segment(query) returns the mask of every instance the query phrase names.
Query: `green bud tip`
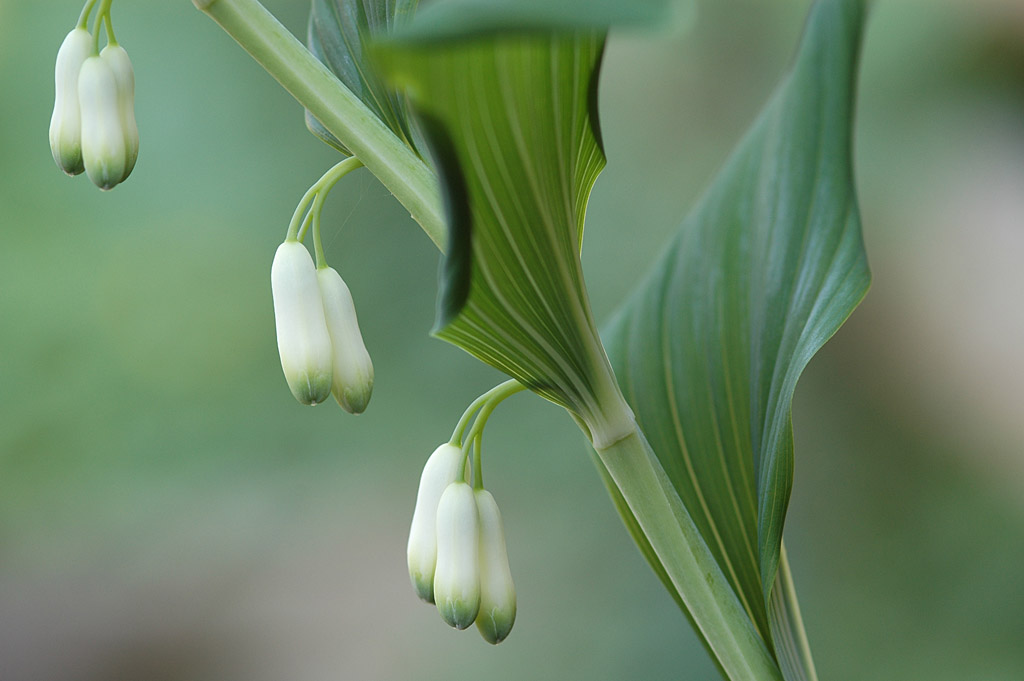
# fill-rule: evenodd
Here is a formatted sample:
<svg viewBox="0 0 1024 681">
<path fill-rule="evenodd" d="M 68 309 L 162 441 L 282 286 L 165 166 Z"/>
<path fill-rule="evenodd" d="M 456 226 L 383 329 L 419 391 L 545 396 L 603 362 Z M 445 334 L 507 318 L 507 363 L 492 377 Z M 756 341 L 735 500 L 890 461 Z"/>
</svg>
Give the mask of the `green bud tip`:
<svg viewBox="0 0 1024 681">
<path fill-rule="evenodd" d="M 480 608 L 481 593 L 480 585 L 479 524 L 477 508 L 472 489 L 466 482 L 454 482 L 445 489 L 438 504 L 437 517 L 437 561 L 434 579 L 434 595 L 438 611 L 444 621 L 458 629 L 465 629 L 475 621 Z"/>
</svg>

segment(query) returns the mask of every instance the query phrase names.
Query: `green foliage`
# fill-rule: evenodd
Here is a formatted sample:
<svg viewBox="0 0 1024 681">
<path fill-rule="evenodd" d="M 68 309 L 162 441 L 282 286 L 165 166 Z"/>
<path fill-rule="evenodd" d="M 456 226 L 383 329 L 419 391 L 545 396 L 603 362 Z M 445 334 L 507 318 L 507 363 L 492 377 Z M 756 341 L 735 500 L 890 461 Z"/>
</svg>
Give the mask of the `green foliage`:
<svg viewBox="0 0 1024 681">
<path fill-rule="evenodd" d="M 415 11 L 419 0 L 395 0 L 391 2 L 379 2 L 375 0 L 313 0 L 309 20 L 307 45 L 311 52 L 333 72 L 345 86 L 358 96 L 394 133 L 415 150 L 414 136 L 406 104 L 402 96 L 386 86 L 369 60 L 369 47 L 374 38 L 389 33 L 411 17 Z M 307 111 L 306 117 L 307 126 L 316 136 L 344 153 L 349 153 L 343 144 Z"/>
<path fill-rule="evenodd" d="M 514 377 L 543 396 L 581 415 L 593 410 L 599 387 L 594 384 L 602 359 L 586 296 L 579 256 L 585 207 L 591 188 L 605 162 L 596 131 L 594 114 L 596 75 L 603 47 L 602 35 L 585 33 L 574 35 L 541 34 L 452 42 L 391 44 L 384 58 L 392 79 L 406 89 L 423 123 L 448 206 L 450 247 L 442 271 L 442 290 L 435 333 Z"/>
<path fill-rule="evenodd" d="M 867 290 L 869 278 L 853 184 L 851 142 L 854 88 L 863 11 L 860 0 L 823 0 L 814 7 L 793 69 L 645 282 L 610 325 L 605 338 L 618 379 L 652 447 L 748 613 L 774 650 L 788 679 L 813 678 L 813 669 L 801 648 L 802 629 L 786 595 L 772 596 L 779 569 L 782 529 L 793 480 L 792 398 L 798 377 L 811 357 L 847 318 Z M 658 572 L 662 570 L 651 550 L 645 553 Z"/>
<path fill-rule="evenodd" d="M 400 31 L 402 39 L 434 42 L 447 39 L 459 39 L 486 34 L 561 30 L 568 31 L 594 29 L 603 30 L 610 26 L 651 26 L 661 24 L 671 19 L 674 0 L 486 0 L 435 0 L 424 4 L 414 23 Z"/>
<path fill-rule="evenodd" d="M 657 532 L 633 513 L 642 499 L 613 485 L 611 473 L 599 459 L 599 468 L 626 523 L 646 557 L 684 611 L 689 596 L 679 591 L 681 565 L 661 563 L 661 555 L 682 555 L 675 542 L 690 542 L 689 517 L 745 613 L 712 635 L 740 641 L 747 618 L 775 659 L 757 672 L 734 659 L 715 659 L 736 678 L 781 672 L 788 681 L 816 678 L 780 540 L 793 478 L 792 396 L 799 376 L 813 354 L 835 333 L 866 292 L 869 279 L 853 185 L 850 150 L 856 67 L 864 9 L 862 0 L 820 0 L 813 8 L 798 55 L 786 79 L 652 272 L 608 328 L 609 354 L 622 390 L 667 477 L 666 510 L 682 501 L 679 535 Z M 604 163 L 594 104 L 604 37 L 591 29 L 595 24 L 644 19 L 657 4 L 600 2 L 586 18 L 573 23 L 569 8 L 545 9 L 542 3 L 439 2 L 373 56 L 392 85 L 411 99 L 440 178 L 449 221 L 449 246 L 443 265 L 436 333 L 579 416 L 594 437 L 605 403 L 615 397 L 590 311 L 579 258 L 588 195 Z M 408 120 L 374 108 L 384 121 L 408 142 Z M 319 41 L 339 46 L 345 31 L 324 20 Z M 343 53 L 371 73 L 365 51 Z M 708 639 L 709 650 L 739 651 Z M 688 612 L 701 634 L 704 614 Z"/>
</svg>

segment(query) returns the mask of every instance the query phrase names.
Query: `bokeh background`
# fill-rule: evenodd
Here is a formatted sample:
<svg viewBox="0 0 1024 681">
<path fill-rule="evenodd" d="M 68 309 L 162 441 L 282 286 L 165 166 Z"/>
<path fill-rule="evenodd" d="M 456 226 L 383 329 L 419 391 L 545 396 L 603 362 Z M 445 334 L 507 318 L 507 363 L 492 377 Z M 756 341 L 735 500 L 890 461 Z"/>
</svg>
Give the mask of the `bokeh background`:
<svg viewBox="0 0 1024 681">
<path fill-rule="evenodd" d="M 337 156 L 305 131 L 299 107 L 191 2 L 115 3 L 115 26 L 136 67 L 141 153 L 133 177 L 109 194 L 57 172 L 47 145 L 55 51 L 80 9 L 78 2 L 0 2 L 0 679 L 7 681 L 184 681 L 542 679 L 716 679 L 712 665 L 621 527 L 575 427 L 561 411 L 528 394 L 511 399 L 492 419 L 487 435 L 487 481 L 502 507 L 519 598 L 519 619 L 509 641 L 493 649 L 472 632 L 454 633 L 412 595 L 403 551 L 420 467 L 471 400 L 500 377 L 465 354 L 430 337 L 438 254 L 402 209 L 364 170 L 334 190 L 324 216 L 328 254 L 353 289 L 378 378 L 370 410 L 356 419 L 332 405 L 301 409 L 287 391 L 277 360 L 268 274 L 271 258 L 299 196 Z M 862 307 L 809 367 L 796 395 L 796 483 L 785 537 L 821 679 L 1020 681 L 1024 666 L 1024 6 L 1019 0 L 877 0 L 867 33 L 857 128 L 857 174 L 874 284 Z M 597 315 L 607 318 L 711 179 L 784 70 L 799 36 L 807 2 L 700 1 L 657 34 L 614 35 L 605 63 L 601 100 L 609 163 L 590 204 L 585 265 Z M 266 3 L 292 30 L 303 35 L 308 2 L 276 0 Z"/>
</svg>

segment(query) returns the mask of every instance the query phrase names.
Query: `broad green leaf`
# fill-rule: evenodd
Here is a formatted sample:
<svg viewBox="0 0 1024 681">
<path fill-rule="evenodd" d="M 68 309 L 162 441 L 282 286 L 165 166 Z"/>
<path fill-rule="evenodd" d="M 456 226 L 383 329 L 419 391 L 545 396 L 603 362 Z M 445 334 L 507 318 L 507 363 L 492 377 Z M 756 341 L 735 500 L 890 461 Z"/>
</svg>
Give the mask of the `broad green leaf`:
<svg viewBox="0 0 1024 681">
<path fill-rule="evenodd" d="M 510 375 L 548 399 L 573 411 L 594 428 L 603 429 L 595 404 L 610 388 L 604 357 L 589 308 L 579 256 L 585 208 L 590 191 L 605 161 L 600 145 L 595 115 L 597 72 L 604 44 L 602 34 L 590 32 L 574 34 L 546 33 L 470 40 L 391 44 L 381 55 L 395 83 L 407 90 L 419 116 L 437 168 L 448 207 L 450 244 L 442 270 L 442 290 L 435 333 Z"/>
<path fill-rule="evenodd" d="M 772 598 L 777 578 L 788 581 L 788 571 L 779 572 L 782 527 L 793 481 L 792 397 L 798 377 L 813 354 L 834 334 L 866 293 L 870 278 L 863 246 L 852 175 L 851 144 L 856 67 L 864 9 L 861 0 L 820 0 L 812 9 L 796 61 L 778 91 L 679 232 L 651 274 L 609 326 L 605 336 L 616 375 L 652 447 L 762 636 L 773 648 L 787 679 L 814 678 L 809 656 L 799 649 L 803 633 L 794 598 Z"/>
<path fill-rule="evenodd" d="M 680 4 L 680 0 L 432 0 L 425 2 L 414 23 L 402 29 L 399 35 L 406 40 L 434 40 L 455 38 L 462 39 L 476 34 L 589 29 L 602 30 L 610 26 L 656 26 L 672 20 L 674 7 Z"/>
<path fill-rule="evenodd" d="M 307 42 L 308 48 L 396 134 L 415 150 L 423 147 L 418 132 L 410 120 L 404 98 L 383 83 L 370 55 L 370 44 L 399 30 L 406 40 L 435 41 L 496 32 L 566 29 L 602 29 L 610 25 L 641 26 L 661 25 L 671 20 L 677 0 L 560 0 L 431 0 L 424 3 L 415 23 L 410 26 L 410 20 L 416 12 L 421 0 L 312 0 Z M 307 111 L 306 122 L 310 131 L 325 142 L 347 154 L 345 146 Z"/>
<path fill-rule="evenodd" d="M 369 46 L 372 41 L 388 34 L 410 19 L 415 11 L 419 0 L 313 0 L 309 19 L 307 44 L 311 52 L 322 62 L 354 93 L 400 138 L 415 150 L 415 132 L 410 124 L 407 106 L 401 96 L 385 86 L 370 59 Z M 307 110 L 306 121 L 311 133 L 348 155 L 348 150 L 314 117 Z"/>
</svg>

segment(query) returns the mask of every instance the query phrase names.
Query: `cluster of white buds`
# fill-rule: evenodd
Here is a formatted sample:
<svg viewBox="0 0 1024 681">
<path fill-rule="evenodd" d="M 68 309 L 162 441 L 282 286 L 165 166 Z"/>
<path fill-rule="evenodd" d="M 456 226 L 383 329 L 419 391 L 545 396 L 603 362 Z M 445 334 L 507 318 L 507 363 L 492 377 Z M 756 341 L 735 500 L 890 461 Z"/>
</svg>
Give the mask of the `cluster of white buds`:
<svg viewBox="0 0 1024 681">
<path fill-rule="evenodd" d="M 134 110 L 134 71 L 127 53 L 114 39 L 109 16 L 109 3 L 105 3 L 98 14 L 93 34 L 86 28 L 88 11 L 84 13 L 82 21 L 66 36 L 58 52 L 55 70 L 55 103 L 49 131 L 50 146 L 55 161 L 64 172 L 73 176 L 85 171 L 94 184 L 104 190 L 109 190 L 126 179 L 133 170 L 138 155 L 139 139 Z M 105 20 L 108 44 L 98 52 L 100 22 Z"/>
<path fill-rule="evenodd" d="M 501 515 L 492 495 L 480 485 L 476 489 L 461 479 L 467 461 L 463 448 L 448 442 L 437 448 L 429 458 L 422 472 L 412 523 L 407 552 L 409 572 L 415 590 L 422 600 L 435 604 L 443 620 L 456 629 L 465 629 L 475 622 L 483 638 L 491 644 L 501 643 L 511 631 L 516 616 L 516 596 L 508 561 Z"/>
<path fill-rule="evenodd" d="M 310 405 L 320 404 L 332 393 L 343 408 L 353 414 L 363 413 L 371 397 L 374 377 L 373 367 L 359 329 L 351 293 L 335 269 L 325 266 L 317 269 L 308 251 L 298 240 L 289 239 L 278 248 L 272 265 L 271 278 L 278 346 L 283 370 L 291 392 L 300 403 Z"/>
</svg>

